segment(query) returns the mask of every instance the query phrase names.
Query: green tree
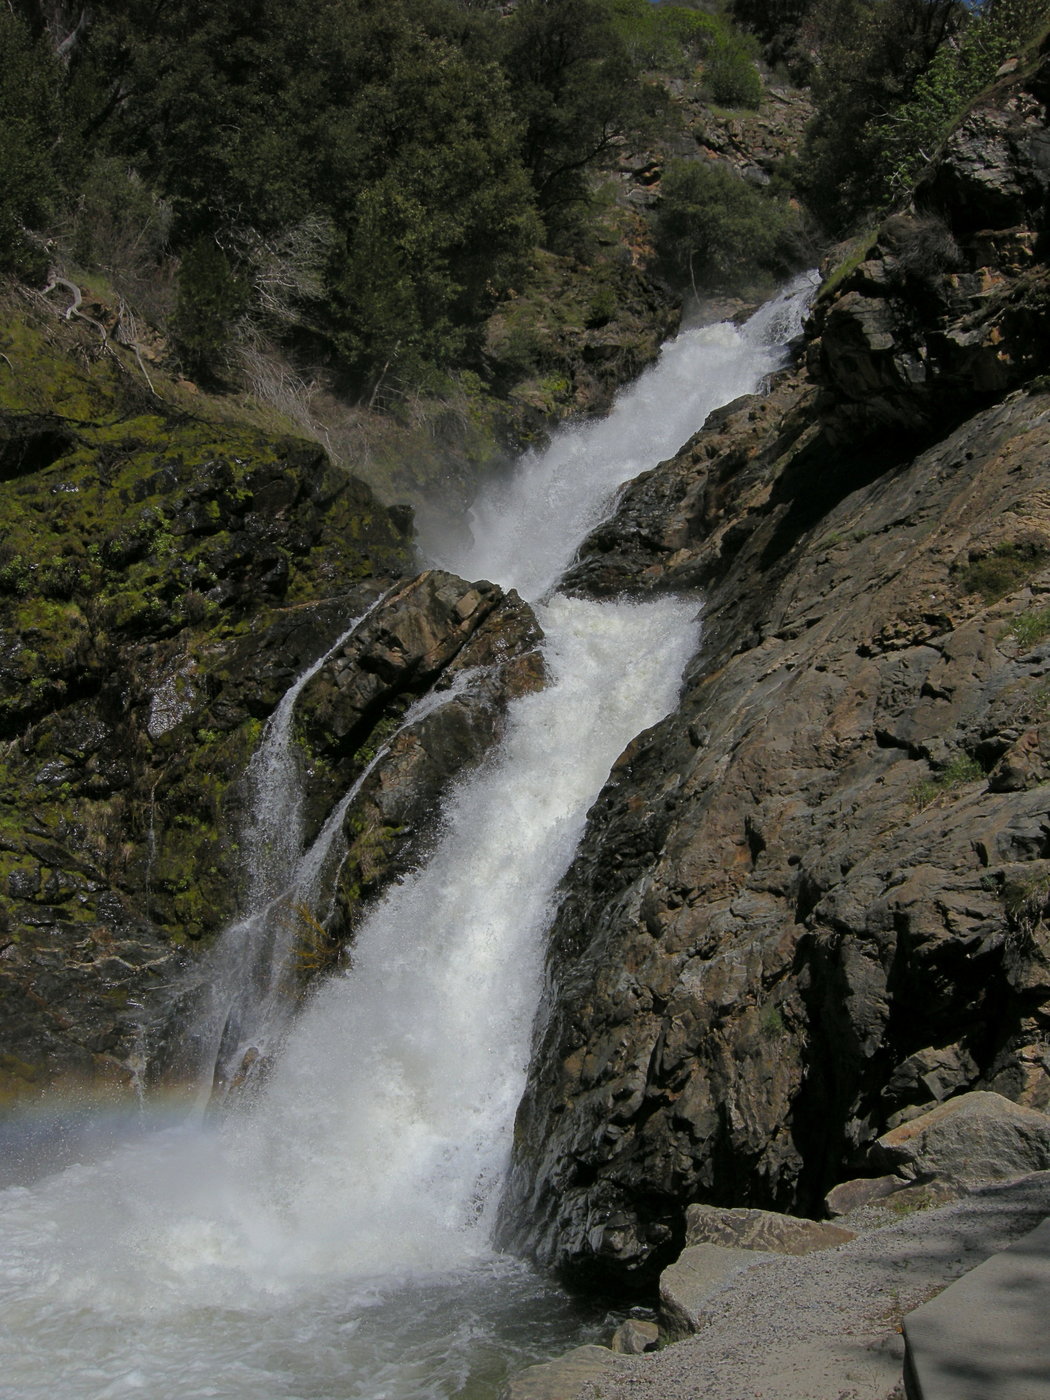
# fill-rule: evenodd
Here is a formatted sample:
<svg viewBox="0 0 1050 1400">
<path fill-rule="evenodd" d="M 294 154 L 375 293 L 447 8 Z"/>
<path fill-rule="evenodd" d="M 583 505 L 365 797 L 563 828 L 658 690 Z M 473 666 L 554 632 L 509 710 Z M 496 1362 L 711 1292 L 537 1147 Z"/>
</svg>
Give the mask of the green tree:
<svg viewBox="0 0 1050 1400">
<path fill-rule="evenodd" d="M 648 93 L 616 27 L 612 9 L 598 0 L 521 0 L 507 22 L 503 62 L 511 84 L 514 106 L 524 119 L 523 158 L 535 188 L 538 207 L 550 234 L 555 234 L 571 223 L 571 212 L 586 200 L 586 171 L 623 136 L 646 122 Z"/>
<path fill-rule="evenodd" d="M 350 120 L 369 148 L 372 165 L 365 166 L 333 212 L 346 232 L 345 249 L 333 270 L 332 291 L 341 349 L 365 377 L 384 373 L 417 378 L 425 365 L 453 361 L 463 354 L 477 325 L 509 283 L 523 273 L 526 255 L 538 236 L 531 189 L 518 155 L 520 132 L 509 105 L 505 82 L 497 69 L 470 62 L 449 45 L 417 33 L 402 46 L 389 71 L 361 94 Z"/>
<path fill-rule="evenodd" d="M 994 0 L 973 16 L 954 42 L 942 44 L 926 71 L 920 76 L 907 100 L 871 124 L 871 135 L 878 152 L 877 176 L 883 199 L 888 202 L 908 192 L 967 106 L 993 79 L 1001 63 L 1050 21 L 1044 0 Z"/>
<path fill-rule="evenodd" d="M 5 7 L 0 7 L 0 170 L 0 268 L 38 278 L 46 269 L 46 258 L 39 245 L 35 245 L 28 233 L 45 227 L 58 201 L 58 179 L 52 152 L 60 132 L 57 68 L 43 41 L 34 39 L 22 18 Z"/>
<path fill-rule="evenodd" d="M 817 109 L 805 139 L 800 162 L 800 183 L 810 206 L 832 231 L 843 231 L 880 201 L 881 189 L 879 178 L 881 138 L 875 128 L 880 119 L 909 99 L 941 47 L 957 34 L 967 14 L 960 0 L 817 0 L 808 13 L 813 45 L 818 54 L 811 82 Z"/>
<path fill-rule="evenodd" d="M 713 40 L 704 63 L 704 83 L 714 101 L 724 106 L 756 108 L 761 104 L 762 84 L 754 59 L 753 40 L 749 43 L 738 34 L 725 30 Z"/>
<path fill-rule="evenodd" d="M 176 308 L 172 327 L 178 348 L 188 371 L 210 381 L 220 380 L 224 367 L 225 354 L 234 323 L 246 307 L 246 289 L 236 276 L 222 248 L 211 238 L 201 237 L 192 245 L 183 258 L 179 272 Z"/>
<path fill-rule="evenodd" d="M 655 245 L 663 268 L 672 281 L 696 290 L 701 286 L 742 286 L 767 273 L 782 274 L 793 261 L 796 222 L 786 202 L 768 196 L 722 165 L 682 160 L 670 162 L 664 174 L 655 224 Z"/>
</svg>

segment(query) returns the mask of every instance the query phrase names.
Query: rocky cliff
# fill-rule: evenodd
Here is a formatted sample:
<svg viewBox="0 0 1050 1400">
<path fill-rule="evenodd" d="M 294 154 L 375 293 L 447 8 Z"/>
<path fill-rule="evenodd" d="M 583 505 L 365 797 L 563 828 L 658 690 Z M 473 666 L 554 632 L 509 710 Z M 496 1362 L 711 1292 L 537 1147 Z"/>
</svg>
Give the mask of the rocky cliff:
<svg viewBox="0 0 1050 1400">
<path fill-rule="evenodd" d="M 246 770 L 267 718 L 294 679 L 338 640 L 354 616 L 365 619 L 310 683 L 297 713 L 306 841 L 313 838 L 339 795 L 363 778 L 346 812 L 338 906 L 324 922 L 298 905 L 277 911 L 294 932 L 286 995 L 341 956 L 364 903 L 423 851 L 443 785 L 452 771 L 479 758 L 496 736 L 506 698 L 543 682 L 535 620 L 514 595 L 431 572 L 417 576 L 408 511 L 382 508 L 366 485 L 331 466 L 316 445 L 266 432 L 147 383 L 129 354 L 98 337 L 98 328 L 9 307 L 0 359 L 0 990 L 3 1008 L 0 1101 L 35 1095 L 52 1084 L 128 1087 L 135 1075 L 170 1076 L 188 1068 L 185 1028 L 198 953 L 247 905 L 249 880 L 241 849 L 245 830 Z M 408 708 L 432 688 L 452 698 L 406 726 Z"/>
<path fill-rule="evenodd" d="M 836 1181 L 877 1170 L 869 1156 L 878 1134 L 962 1090 L 985 1087 L 1034 1108 L 1050 1106 L 1050 489 L 1050 278 L 1048 246 L 1050 56 L 1045 52 L 982 98 L 948 141 L 909 205 L 864 242 L 824 284 L 797 365 L 762 396 L 718 412 L 680 454 L 628 487 L 616 516 L 585 544 L 570 582 L 582 594 L 696 588 L 705 628 L 677 713 L 627 749 L 595 807 L 551 937 L 547 993 L 522 1110 L 505 1238 L 581 1282 L 645 1283 L 683 1244 L 685 1207 L 699 1201 L 813 1212 Z"/>
</svg>

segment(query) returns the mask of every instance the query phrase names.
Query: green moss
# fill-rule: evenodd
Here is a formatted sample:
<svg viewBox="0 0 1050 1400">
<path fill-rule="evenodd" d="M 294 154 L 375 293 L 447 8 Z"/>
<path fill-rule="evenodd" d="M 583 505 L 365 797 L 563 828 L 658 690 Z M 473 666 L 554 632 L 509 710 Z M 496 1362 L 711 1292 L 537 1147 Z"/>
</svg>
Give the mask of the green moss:
<svg viewBox="0 0 1050 1400">
<path fill-rule="evenodd" d="M 14 319 L 5 333 L 4 352 L 16 373 L 0 358 L 0 413 L 47 413 L 74 425 L 61 456 L 32 474 L 0 482 L 0 627 L 8 638 L 0 709 L 5 737 L 20 741 L 0 746 L 0 913 L 17 923 L 24 905 L 57 905 L 66 923 L 99 923 L 99 892 L 114 890 L 179 943 L 211 935 L 233 913 L 235 846 L 225 837 L 228 786 L 241 776 L 263 726 L 243 713 L 245 681 L 230 659 L 246 634 L 267 632 L 284 607 L 339 592 L 374 570 L 397 575 L 409 563 L 405 538 L 363 490 L 330 467 L 313 444 L 268 437 L 227 406 L 220 413 L 206 395 L 196 396 L 187 416 L 165 386 L 166 404 L 147 396 L 125 366 L 64 326 L 30 326 Z M 179 676 L 208 677 L 187 683 L 178 722 L 160 735 L 147 731 L 146 679 Z M 279 566 L 265 596 L 255 584 L 256 535 L 264 545 L 288 521 L 288 531 L 273 547 L 286 566 L 287 588 Z M 287 505 L 247 520 L 261 485 Z M 33 853 L 44 838 L 57 847 L 53 866 Z M 127 675 L 138 677 L 126 704 Z"/>
<path fill-rule="evenodd" d="M 362 769 L 371 763 L 385 743 L 396 733 L 401 723 L 401 714 L 387 715 L 374 726 L 366 742 L 354 754 L 353 763 L 356 768 Z"/>
<path fill-rule="evenodd" d="M 766 1040 L 777 1040 L 786 1033 L 786 1026 L 781 1012 L 777 1006 L 770 1004 L 763 1008 L 759 1017 L 759 1027 L 760 1033 Z"/>
<path fill-rule="evenodd" d="M 846 257 L 833 268 L 825 278 L 819 290 L 816 300 L 818 306 L 831 300 L 845 282 L 869 256 L 877 240 L 877 230 L 870 228 L 857 237 Z"/>
<path fill-rule="evenodd" d="M 0 344 L 6 363 L 0 361 L 0 411 L 54 415 L 76 423 L 111 421 L 120 415 L 122 394 L 117 363 L 103 359 L 91 365 L 75 358 L 61 328 L 34 326 L 26 317 L 23 307 L 17 311 L 0 312 Z"/>
</svg>

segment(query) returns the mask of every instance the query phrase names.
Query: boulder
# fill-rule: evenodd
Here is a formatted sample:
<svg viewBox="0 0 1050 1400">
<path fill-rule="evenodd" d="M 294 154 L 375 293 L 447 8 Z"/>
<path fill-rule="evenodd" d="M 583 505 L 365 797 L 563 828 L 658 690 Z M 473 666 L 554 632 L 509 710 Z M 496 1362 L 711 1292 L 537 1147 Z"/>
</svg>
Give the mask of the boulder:
<svg viewBox="0 0 1050 1400">
<path fill-rule="evenodd" d="M 964 1185 L 1005 1179 L 1050 1168 L 1050 1116 L 1022 1106 L 992 1092 L 980 1091 L 961 1095 L 878 1138 L 871 1157 L 875 1164 L 918 1182 L 937 1178 Z"/>
<path fill-rule="evenodd" d="M 686 1245 L 710 1244 L 790 1255 L 801 1255 L 838 1246 L 855 1237 L 854 1232 L 833 1224 L 808 1220 L 768 1211 L 744 1208 L 723 1208 L 698 1204 L 689 1206 L 686 1212 Z"/>
<path fill-rule="evenodd" d="M 653 1350 L 658 1346 L 660 1334 L 658 1325 L 652 1321 L 630 1318 L 617 1328 L 611 1340 L 611 1349 L 615 1354 L 638 1355 Z"/>
<path fill-rule="evenodd" d="M 828 1193 L 824 1203 L 828 1214 L 833 1217 L 845 1215 L 864 1206 L 889 1197 L 908 1184 L 907 1179 L 894 1173 L 872 1178 L 857 1178 L 841 1182 Z"/>
<path fill-rule="evenodd" d="M 752 1249 L 730 1247 L 714 1244 L 696 1244 L 684 1249 L 676 1262 L 662 1271 L 659 1284 L 661 1312 L 664 1333 L 674 1341 L 699 1330 L 705 1303 L 724 1288 L 742 1270 L 753 1267 L 771 1256 Z"/>
<path fill-rule="evenodd" d="M 978 1076 L 978 1067 L 971 1054 L 961 1045 L 951 1045 L 941 1048 L 926 1047 L 903 1060 L 890 1077 L 883 1092 L 883 1098 L 890 1104 L 926 1104 L 943 1101 L 974 1082 Z"/>
</svg>

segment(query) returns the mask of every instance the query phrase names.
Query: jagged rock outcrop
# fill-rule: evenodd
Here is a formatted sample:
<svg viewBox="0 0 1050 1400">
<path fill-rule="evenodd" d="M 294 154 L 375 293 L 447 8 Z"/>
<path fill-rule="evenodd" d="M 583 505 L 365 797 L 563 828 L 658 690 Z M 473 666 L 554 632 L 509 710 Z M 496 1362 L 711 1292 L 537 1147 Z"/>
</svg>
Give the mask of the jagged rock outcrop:
<svg viewBox="0 0 1050 1400">
<path fill-rule="evenodd" d="M 543 686 L 546 676 L 540 646 L 543 635 L 529 606 L 486 580 L 471 584 L 439 570 L 428 570 L 393 591 L 305 688 L 298 707 L 303 747 L 310 773 L 307 838 L 311 838 L 338 798 L 358 776 L 364 778 L 341 823 L 346 852 L 339 871 L 336 908 L 327 932 L 333 958 L 346 947 L 368 901 L 392 879 L 420 861 L 430 845 L 442 795 L 449 781 L 478 763 L 499 738 L 509 701 Z M 428 697 L 418 718 L 412 719 L 411 703 Z"/>
<path fill-rule="evenodd" d="M 627 489 L 618 514 L 585 545 L 571 583 L 583 593 L 703 586 L 705 630 L 678 713 L 633 743 L 595 807 L 551 937 L 548 992 L 520 1122 L 506 1237 L 576 1279 L 646 1283 L 682 1247 L 685 1207 L 696 1201 L 816 1213 L 829 1187 L 866 1169 L 874 1140 L 913 1112 L 976 1086 L 1042 1111 L 1050 1101 L 1050 771 L 1043 756 L 1050 646 L 1050 398 L 1043 378 L 1048 335 L 1046 105 L 1050 58 L 979 103 L 922 184 L 916 208 L 891 220 L 857 269 L 831 283 L 817 306 L 802 369 L 783 376 L 767 397 L 729 405 L 681 453 Z M 901 251 L 924 239 L 935 209 L 952 261 L 902 261 Z"/>
<path fill-rule="evenodd" d="M 1024 83 L 1015 82 L 986 94 L 950 137 L 940 158 L 919 183 L 911 211 L 886 221 L 856 267 L 819 304 L 816 319 L 819 338 L 811 348 L 814 375 L 825 389 L 820 406 L 832 440 L 845 446 L 877 434 L 901 437 L 903 442 L 942 430 L 1050 368 L 1050 275 L 1046 263 L 1046 214 L 1050 190 L 1050 134 L 1046 126 L 1047 77 L 1041 70 Z"/>
</svg>

